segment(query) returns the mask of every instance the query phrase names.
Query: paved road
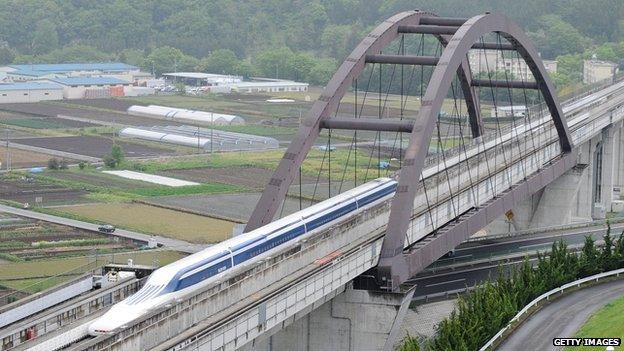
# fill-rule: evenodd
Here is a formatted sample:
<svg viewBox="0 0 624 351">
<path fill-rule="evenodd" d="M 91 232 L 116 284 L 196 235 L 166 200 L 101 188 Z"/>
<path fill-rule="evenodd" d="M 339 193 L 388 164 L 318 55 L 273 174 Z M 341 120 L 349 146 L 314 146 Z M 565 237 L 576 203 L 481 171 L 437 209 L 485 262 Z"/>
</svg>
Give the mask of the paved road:
<svg viewBox="0 0 624 351">
<path fill-rule="evenodd" d="M 576 332 L 586 321 L 591 315 L 612 300 L 624 295 L 624 280 L 619 280 L 582 289 L 561 298 L 546 306 L 530 317 L 514 332 L 506 340 L 497 350 L 502 351 L 529 350 L 561 350 L 562 348 L 553 346 L 552 342 L 554 337 L 573 337 Z"/>
<path fill-rule="evenodd" d="M 116 229 L 112 235 L 126 238 L 147 243 L 151 239 L 164 246 L 181 252 L 192 253 L 200 251 L 204 246 L 190 243 L 185 241 L 135 232 L 121 229 Z M 5 212 L 21 216 L 45 221 L 87 230 L 92 231 L 98 231 L 98 224 L 90 223 L 42 213 L 12 207 L 0 204 L 0 212 Z"/>
<path fill-rule="evenodd" d="M 416 299 L 429 295 L 454 291 L 473 286 L 485 280 L 490 276 L 496 276 L 501 265 L 507 270 L 515 265 L 517 261 L 510 263 L 499 261 L 504 257 L 515 257 L 520 261 L 525 255 L 535 254 L 538 250 L 542 252 L 550 249 L 553 242 L 562 239 L 570 245 L 582 245 L 586 235 L 590 235 L 596 240 L 601 240 L 606 231 L 606 226 L 601 225 L 587 228 L 577 228 L 517 237 L 504 238 L 492 240 L 487 240 L 459 245 L 453 258 L 441 258 L 426 270 L 414 277 L 409 282 L 418 285 L 415 294 Z M 624 226 L 624 222 L 612 225 L 612 236 L 617 237 Z"/>
</svg>

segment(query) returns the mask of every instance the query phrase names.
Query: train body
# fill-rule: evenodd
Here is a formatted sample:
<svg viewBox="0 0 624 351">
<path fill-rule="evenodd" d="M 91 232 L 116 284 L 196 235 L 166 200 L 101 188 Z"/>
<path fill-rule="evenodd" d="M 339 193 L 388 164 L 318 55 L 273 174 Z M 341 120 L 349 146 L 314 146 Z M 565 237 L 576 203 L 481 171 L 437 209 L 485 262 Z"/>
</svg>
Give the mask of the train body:
<svg viewBox="0 0 624 351">
<path fill-rule="evenodd" d="M 349 214 L 387 199 L 395 193 L 397 181 L 389 178 L 379 178 L 280 219 L 257 229 L 217 244 L 158 269 L 152 273 L 142 288 L 135 294 L 115 305 L 108 311 L 89 325 L 89 334 L 94 335 L 111 334 L 117 329 L 129 326 L 131 322 L 154 310 L 185 296 L 189 291 L 199 288 L 216 280 L 223 273 L 239 264 L 254 262 L 259 256 L 310 233 L 337 222 Z"/>
</svg>

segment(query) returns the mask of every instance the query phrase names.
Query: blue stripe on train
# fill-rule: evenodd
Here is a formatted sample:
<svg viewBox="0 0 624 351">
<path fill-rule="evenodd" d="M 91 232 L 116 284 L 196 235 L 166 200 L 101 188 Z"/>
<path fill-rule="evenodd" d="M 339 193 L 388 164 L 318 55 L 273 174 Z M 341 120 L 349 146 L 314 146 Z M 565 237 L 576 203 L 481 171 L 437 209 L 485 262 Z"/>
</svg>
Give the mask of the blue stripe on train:
<svg viewBox="0 0 624 351">
<path fill-rule="evenodd" d="M 303 234 L 307 231 L 315 229 L 361 207 L 371 203 L 395 191 L 396 187 L 396 182 L 374 193 L 366 196 L 356 201 L 351 202 L 346 205 L 302 225 L 283 233 L 270 238 L 266 236 L 250 240 L 233 248 L 240 250 L 246 247 L 246 249 L 233 254 L 234 265 L 237 265 L 269 250 L 285 243 Z M 198 283 L 223 271 L 232 267 L 230 260 L 226 260 L 214 265 L 210 266 L 179 281 L 174 291 L 180 290 Z M 185 269 L 184 273 L 196 268 L 200 265 L 195 264 L 192 269 Z M 183 272 L 176 274 L 175 280 L 181 276 Z M 201 264 L 209 263 L 204 260 Z M 216 259 L 211 256 L 210 260 Z"/>
</svg>

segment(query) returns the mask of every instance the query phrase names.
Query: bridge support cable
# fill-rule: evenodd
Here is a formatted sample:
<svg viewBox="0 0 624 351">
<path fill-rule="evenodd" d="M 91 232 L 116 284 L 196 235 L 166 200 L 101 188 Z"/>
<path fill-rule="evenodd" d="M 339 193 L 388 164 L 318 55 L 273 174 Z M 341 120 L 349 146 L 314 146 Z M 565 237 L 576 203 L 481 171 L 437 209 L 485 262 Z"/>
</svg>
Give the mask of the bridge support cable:
<svg viewBox="0 0 624 351">
<path fill-rule="evenodd" d="M 376 271 L 379 285 L 394 290 L 415 271 L 408 263 L 411 259 L 410 251 L 404 251 L 403 235 L 408 229 L 414 215 L 413 211 L 417 188 L 413 185 L 422 172 L 426 155 L 424 145 L 433 135 L 434 129 L 439 125 L 437 118 L 456 70 L 467 53 L 480 38 L 491 33 L 500 33 L 519 53 L 537 80 L 535 85 L 545 99 L 557 132 L 562 154 L 568 154 L 572 148 L 568 131 L 560 107 L 555 99 L 552 87 L 536 52 L 520 29 L 503 16 L 487 14 L 474 17 L 461 26 L 455 33 L 444 51 L 430 81 L 423 99 L 423 105 L 412 133 L 403 167 L 400 174 L 397 193 L 393 199 L 387 233 L 379 265 Z M 500 192 L 512 185 L 509 181 L 512 173 L 507 170 L 520 155 L 510 155 L 517 140 L 503 140 L 504 135 L 495 109 L 494 115 L 497 123 L 495 143 L 500 140 L 501 145 L 494 147 L 496 157 L 503 160 L 502 171 L 488 172 L 486 184 L 495 182 L 483 198 L 496 198 Z M 488 84 L 475 84 L 489 87 L 495 107 L 497 103 L 498 87 L 504 87 L 508 89 L 531 88 L 526 82 L 512 83 L 508 80 L 504 84 L 494 79 L 492 74 L 488 74 Z M 437 253 L 430 256 L 417 258 L 422 262 L 431 262 L 453 247 L 447 244 L 436 247 Z M 483 202 L 481 207 L 475 211 L 475 215 L 484 216 Z M 499 180 L 506 185 L 502 188 L 498 185 Z M 489 152 L 484 153 L 487 160 Z"/>
<path fill-rule="evenodd" d="M 329 180 L 340 185 L 327 191 L 328 196 L 343 191 L 345 181 L 353 180 L 353 185 L 370 180 L 369 173 L 394 177 L 398 182 L 396 192 L 390 203 L 390 213 L 378 267 L 372 272 L 380 289 L 393 290 L 417 271 L 453 248 L 455 244 L 474 232 L 476 223 L 486 225 L 495 212 L 490 206 L 508 207 L 515 201 L 537 190 L 536 176 L 557 167 L 557 173 L 568 167 L 572 146 L 566 122 L 542 63 L 535 49 L 519 27 L 500 14 L 485 14 L 466 19 L 440 18 L 429 12 L 408 11 L 393 16 L 370 32 L 343 62 L 303 121 L 295 139 L 290 144 L 252 214 L 245 230 L 249 231 L 272 221 L 292 182 L 320 135 L 328 135 L 323 160 L 315 150 L 316 163 L 323 169 L 338 166 L 340 171 L 330 171 Z M 505 61 L 514 57 L 525 62 L 535 80 L 472 71 L 479 63 L 470 62 L 470 51 L 496 50 Z M 530 109 L 522 119 L 511 118 L 503 123 L 497 110 L 508 99 L 510 106 L 533 94 L 543 100 L 548 118 L 537 116 L 541 111 Z M 489 127 L 484 125 L 483 109 L 492 109 L 493 120 Z M 353 94 L 348 105 L 353 107 L 353 113 L 340 104 L 350 88 Z M 552 138 L 543 121 L 554 126 Z M 405 69 L 411 70 L 409 82 L 405 82 Z M 349 140 L 348 147 L 332 140 Z M 394 161 L 398 138 L 398 167 Z M 539 148 L 544 148 L 553 155 L 545 155 Z M 393 65 L 392 69 L 384 69 L 383 65 Z M 443 105 L 449 113 L 442 115 Z M 506 193 L 514 193 L 510 200 Z M 381 167 L 390 167 L 382 173 Z M 522 95 L 513 91 L 521 89 Z"/>
</svg>

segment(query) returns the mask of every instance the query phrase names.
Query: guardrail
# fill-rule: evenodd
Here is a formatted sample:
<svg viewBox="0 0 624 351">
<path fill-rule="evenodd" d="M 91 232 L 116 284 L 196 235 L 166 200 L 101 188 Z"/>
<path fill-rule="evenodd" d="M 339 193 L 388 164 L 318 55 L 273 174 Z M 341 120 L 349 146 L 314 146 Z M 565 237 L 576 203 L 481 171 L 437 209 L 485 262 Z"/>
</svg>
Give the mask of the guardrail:
<svg viewBox="0 0 624 351">
<path fill-rule="evenodd" d="M 504 233 L 476 237 L 467 239 L 464 243 L 471 243 L 489 240 L 515 238 L 557 231 L 566 230 L 580 229 L 594 227 L 604 226 L 608 224 L 617 224 L 624 223 L 624 217 L 613 217 L 613 218 L 597 220 L 550 226 L 532 229 L 528 229 Z"/>
<path fill-rule="evenodd" d="M 615 270 L 594 275 L 568 283 L 545 293 L 536 298 L 528 304 L 513 317 L 508 324 L 504 327 L 485 344 L 479 351 L 484 351 L 491 350 L 495 344 L 503 339 L 504 333 L 512 328 L 515 322 L 520 321 L 525 314 L 534 307 L 539 306 L 539 303 L 545 300 L 548 301 L 550 297 L 558 293 L 561 294 L 565 291 L 571 288 L 578 287 L 586 283 L 594 281 L 597 282 L 602 279 L 615 276 L 615 277 L 619 277 L 619 275 L 624 273 L 624 268 Z"/>
</svg>

